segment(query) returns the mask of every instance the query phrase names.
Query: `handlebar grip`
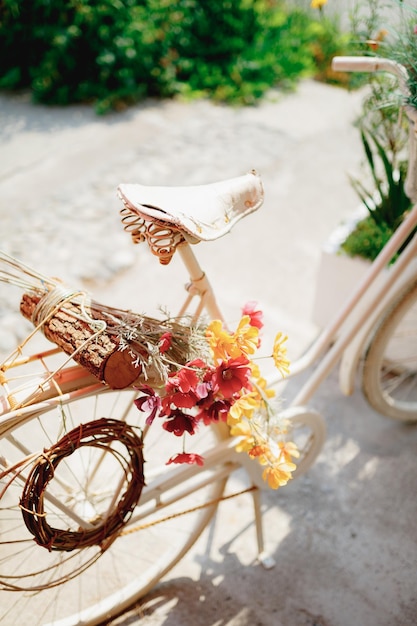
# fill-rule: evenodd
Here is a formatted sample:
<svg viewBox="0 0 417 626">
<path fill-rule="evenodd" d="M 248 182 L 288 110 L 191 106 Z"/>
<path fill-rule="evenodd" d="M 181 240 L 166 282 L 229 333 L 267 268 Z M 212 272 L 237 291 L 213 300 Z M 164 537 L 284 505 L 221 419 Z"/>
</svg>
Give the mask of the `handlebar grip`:
<svg viewBox="0 0 417 626">
<path fill-rule="evenodd" d="M 341 56 L 339 57 L 334 57 L 332 61 L 332 67 L 334 71 L 355 72 L 374 72 L 381 68 L 381 62 L 387 60 L 376 57 L 359 56 L 357 57 L 345 56 Z"/>
</svg>

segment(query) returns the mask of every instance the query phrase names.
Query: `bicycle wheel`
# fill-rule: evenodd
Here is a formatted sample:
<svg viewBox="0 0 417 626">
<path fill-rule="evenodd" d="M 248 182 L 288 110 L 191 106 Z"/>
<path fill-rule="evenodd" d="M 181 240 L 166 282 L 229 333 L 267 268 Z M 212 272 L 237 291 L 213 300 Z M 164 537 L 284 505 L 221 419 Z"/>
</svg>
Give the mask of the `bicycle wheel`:
<svg viewBox="0 0 417 626">
<path fill-rule="evenodd" d="M 370 405 L 379 412 L 389 417 L 406 421 L 417 421 L 417 281 L 410 285 L 401 294 L 394 297 L 382 319 L 375 330 L 365 354 L 364 360 L 362 384 L 363 391 Z"/>
<path fill-rule="evenodd" d="M 126 390 L 119 392 L 107 391 L 78 399 L 36 415 L 1 438 L 0 473 L 3 469 L 0 487 L 0 621 L 4 626 L 50 624 L 65 626 L 72 624 L 92 625 L 106 621 L 124 610 L 156 584 L 189 549 L 209 522 L 223 491 L 230 466 L 225 466 L 219 457 L 207 466 L 165 464 L 174 451 L 182 452 L 182 440 L 165 431 L 155 422 L 143 435 L 144 470 L 146 483 L 137 506 L 131 502 L 126 506 L 130 510 L 119 525 L 116 517 L 129 499 L 130 482 L 133 475 L 141 484 L 141 432 L 137 427 L 140 414 L 132 402 L 138 393 Z M 224 434 L 222 429 L 206 428 L 189 439 L 189 451 L 204 455 L 210 449 L 217 450 Z M 128 435 L 136 439 L 136 453 L 132 452 L 135 467 L 127 469 L 123 459 L 130 450 L 112 431 L 118 425 L 133 425 Z M 57 440 L 60 456 L 51 470 L 51 450 L 55 450 Z M 116 521 L 115 533 L 107 528 Z M 102 435 L 102 425 L 112 432 Z M 74 447 L 62 452 L 66 444 Z M 27 462 L 16 466 L 26 456 Z"/>
</svg>

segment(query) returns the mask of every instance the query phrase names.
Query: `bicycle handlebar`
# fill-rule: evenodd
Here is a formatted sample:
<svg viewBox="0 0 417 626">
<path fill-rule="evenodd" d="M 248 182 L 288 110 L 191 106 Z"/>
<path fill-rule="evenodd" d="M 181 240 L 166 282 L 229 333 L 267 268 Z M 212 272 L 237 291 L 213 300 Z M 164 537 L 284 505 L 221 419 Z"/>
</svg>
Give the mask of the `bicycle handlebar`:
<svg viewBox="0 0 417 626">
<path fill-rule="evenodd" d="M 369 72 L 386 71 L 396 76 L 399 80 L 399 88 L 406 97 L 409 93 L 408 86 L 408 73 L 405 67 L 395 61 L 381 57 L 375 57 L 359 56 L 355 57 L 347 56 L 341 56 L 339 57 L 334 57 L 332 61 L 332 67 L 335 71 L 354 72 Z"/>
</svg>

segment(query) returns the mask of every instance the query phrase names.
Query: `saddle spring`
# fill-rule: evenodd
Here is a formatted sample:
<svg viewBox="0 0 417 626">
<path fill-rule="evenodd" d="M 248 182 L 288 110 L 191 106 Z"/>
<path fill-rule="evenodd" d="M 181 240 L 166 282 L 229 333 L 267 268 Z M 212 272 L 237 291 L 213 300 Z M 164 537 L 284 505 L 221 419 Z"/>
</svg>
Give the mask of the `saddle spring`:
<svg viewBox="0 0 417 626">
<path fill-rule="evenodd" d="M 133 212 L 123 200 L 124 206 L 120 211 L 121 219 L 124 230 L 130 234 L 135 245 L 146 241 L 152 253 L 159 258 L 159 262 L 163 265 L 167 265 L 171 260 L 178 245 L 186 241 L 180 229 L 157 220 L 146 220 L 138 214 Z"/>
</svg>

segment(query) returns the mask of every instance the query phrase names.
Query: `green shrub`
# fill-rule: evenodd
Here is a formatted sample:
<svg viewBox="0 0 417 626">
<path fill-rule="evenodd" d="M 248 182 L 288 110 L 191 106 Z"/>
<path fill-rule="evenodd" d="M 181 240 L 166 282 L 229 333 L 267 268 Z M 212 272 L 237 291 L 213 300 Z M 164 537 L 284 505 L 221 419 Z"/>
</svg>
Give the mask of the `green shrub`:
<svg viewBox="0 0 417 626">
<path fill-rule="evenodd" d="M 143 35 L 145 24 L 142 15 L 145 7 L 137 6 L 134 0 L 109 0 L 100 2 L 94 6 L 85 0 L 4 0 L 3 15 L 0 25 L 0 77 L 0 86 L 9 89 L 31 87 L 35 101 L 61 104 L 93 100 L 137 98 L 152 92 L 154 80 L 152 74 L 155 54 L 158 46 L 153 28 L 154 37 Z"/>
<path fill-rule="evenodd" d="M 284 87 L 290 86 L 301 76 L 314 73 L 314 64 L 310 47 L 312 35 L 312 21 L 305 12 L 295 10 L 289 11 L 275 7 L 274 11 L 266 10 L 266 3 L 245 3 L 253 7 L 238 15 L 217 14 L 212 3 L 201 3 L 199 7 L 201 15 L 194 25 L 187 33 L 190 39 L 172 39 L 172 49 L 176 50 L 176 59 L 172 62 L 177 83 L 174 90 L 184 94 L 195 92 L 222 101 L 251 104 L 273 86 L 278 84 Z M 234 29 L 236 37 L 229 36 Z"/>
<path fill-rule="evenodd" d="M 290 86 L 301 76 L 315 73 L 315 61 L 318 21 L 308 12 L 286 6 L 282 0 L 135 0 L 0 0 L 0 89 L 30 89 L 36 101 L 61 104 L 93 101 L 100 112 L 149 96 L 202 95 L 226 102 L 252 103 L 274 85 Z M 326 36 L 326 49 L 333 50 L 332 40 L 340 35 L 321 26 L 322 37 Z"/>
<path fill-rule="evenodd" d="M 368 260 L 373 261 L 393 234 L 393 230 L 384 222 L 378 224 L 370 215 L 359 222 L 356 226 L 353 232 L 349 234 L 345 241 L 341 245 L 341 249 L 350 256 L 358 256 Z"/>
</svg>

